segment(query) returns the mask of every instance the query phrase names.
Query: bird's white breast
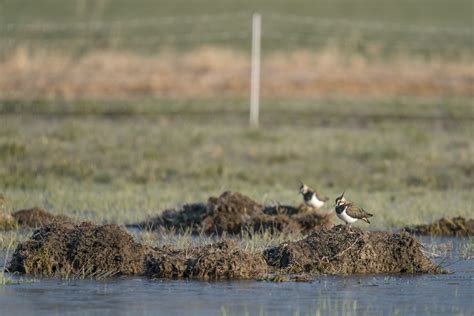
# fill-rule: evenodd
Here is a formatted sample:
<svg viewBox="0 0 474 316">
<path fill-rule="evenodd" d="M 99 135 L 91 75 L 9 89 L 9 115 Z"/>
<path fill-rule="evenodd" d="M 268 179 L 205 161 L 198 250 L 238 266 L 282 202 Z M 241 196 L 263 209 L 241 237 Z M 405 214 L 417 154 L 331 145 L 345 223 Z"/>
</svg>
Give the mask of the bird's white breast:
<svg viewBox="0 0 474 316">
<path fill-rule="evenodd" d="M 343 221 L 350 224 L 356 222 L 358 219 L 350 217 L 349 214 L 348 216 L 345 209 L 341 214 L 336 213 L 337 217 L 341 219 Z"/>
<path fill-rule="evenodd" d="M 307 204 L 316 208 L 320 208 L 326 203 L 324 202 L 319 200 L 316 196 L 316 194 L 314 194 L 311 200 L 308 201 Z"/>
</svg>

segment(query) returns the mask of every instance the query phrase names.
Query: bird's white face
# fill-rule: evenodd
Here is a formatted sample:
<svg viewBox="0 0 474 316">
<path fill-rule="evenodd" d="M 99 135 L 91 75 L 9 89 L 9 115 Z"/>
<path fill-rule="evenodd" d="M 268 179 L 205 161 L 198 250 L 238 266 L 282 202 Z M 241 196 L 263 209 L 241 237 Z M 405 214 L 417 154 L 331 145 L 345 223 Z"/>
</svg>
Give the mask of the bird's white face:
<svg viewBox="0 0 474 316">
<path fill-rule="evenodd" d="M 344 198 L 344 194 L 342 194 L 342 195 L 336 198 L 335 202 L 337 206 L 344 205 L 346 201 L 345 196 Z"/>
<path fill-rule="evenodd" d="M 305 194 L 308 192 L 308 187 L 304 184 L 303 183 L 300 187 L 300 188 L 299 192 L 304 195 Z"/>
</svg>

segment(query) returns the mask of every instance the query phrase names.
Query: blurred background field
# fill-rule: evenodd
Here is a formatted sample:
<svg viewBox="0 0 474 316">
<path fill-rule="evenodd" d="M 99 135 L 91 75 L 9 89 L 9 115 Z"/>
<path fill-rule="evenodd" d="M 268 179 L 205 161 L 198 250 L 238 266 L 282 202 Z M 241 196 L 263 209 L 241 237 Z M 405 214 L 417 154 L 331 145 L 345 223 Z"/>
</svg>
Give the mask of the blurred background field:
<svg viewBox="0 0 474 316">
<path fill-rule="evenodd" d="M 377 216 L 370 228 L 381 229 L 431 221 L 443 216 L 463 215 L 472 218 L 474 201 L 474 139 L 472 1 L 236 1 L 39 1 L 0 1 L 0 191 L 7 199 L 4 209 L 13 210 L 37 205 L 53 212 L 101 222 L 132 223 L 186 202 L 202 201 L 225 190 L 237 190 L 262 203 L 300 204 L 297 187 L 300 178 L 333 198 L 342 191 Z M 255 10 L 263 15 L 261 128 L 248 128 L 251 16 Z"/>
</svg>

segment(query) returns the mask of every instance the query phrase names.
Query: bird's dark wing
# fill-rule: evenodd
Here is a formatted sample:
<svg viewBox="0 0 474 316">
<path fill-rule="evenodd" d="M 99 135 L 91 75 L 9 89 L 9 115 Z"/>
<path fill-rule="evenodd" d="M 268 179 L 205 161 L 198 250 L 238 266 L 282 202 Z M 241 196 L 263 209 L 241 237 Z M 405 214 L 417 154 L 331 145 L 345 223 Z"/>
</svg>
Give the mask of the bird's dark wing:
<svg viewBox="0 0 474 316">
<path fill-rule="evenodd" d="M 346 210 L 346 214 L 351 217 L 353 218 L 362 219 L 366 219 L 369 217 L 373 216 L 373 215 L 365 211 L 363 208 L 352 205 L 349 205 Z"/>
<path fill-rule="evenodd" d="M 328 197 L 320 194 L 319 192 L 315 191 L 316 196 L 318 199 L 319 200 L 325 202 L 326 202 L 330 199 Z"/>
</svg>

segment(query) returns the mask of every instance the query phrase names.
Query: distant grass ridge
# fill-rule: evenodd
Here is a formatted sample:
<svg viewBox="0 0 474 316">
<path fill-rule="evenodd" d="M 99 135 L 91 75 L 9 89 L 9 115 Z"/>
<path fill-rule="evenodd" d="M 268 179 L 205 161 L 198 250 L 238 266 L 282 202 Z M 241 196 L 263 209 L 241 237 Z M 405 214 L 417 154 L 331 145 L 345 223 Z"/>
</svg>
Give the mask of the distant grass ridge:
<svg viewBox="0 0 474 316">
<path fill-rule="evenodd" d="M 399 1 L 395 4 L 388 0 L 376 1 L 365 0 L 353 2 L 320 0 L 316 1 L 302 0 L 289 2 L 281 1 L 230 1 L 207 0 L 191 3 L 169 0 L 154 2 L 143 0 L 131 2 L 120 0 L 90 2 L 78 1 L 40 0 L 33 3 L 26 1 L 7 1 L 3 3 L 0 12 L 0 31 L 1 53 L 22 45 L 33 49 L 44 47 L 59 49 L 80 54 L 86 51 L 108 48 L 153 53 L 166 48 L 192 49 L 206 44 L 227 46 L 245 51 L 249 51 L 251 13 L 256 12 L 263 14 L 264 42 L 264 52 L 302 47 L 317 49 L 337 41 L 344 49 L 370 55 L 374 48 L 382 55 L 389 55 L 401 49 L 426 56 L 435 55 L 458 56 L 463 50 L 472 53 L 473 38 L 468 31 L 472 26 L 472 3 L 466 0 L 444 1 L 417 0 L 413 1 Z M 419 33 L 424 29 L 442 29 L 456 31 L 448 33 L 440 31 Z M 378 12 L 375 21 L 373 12 Z"/>
</svg>

